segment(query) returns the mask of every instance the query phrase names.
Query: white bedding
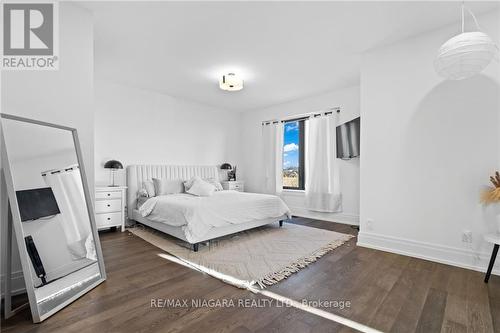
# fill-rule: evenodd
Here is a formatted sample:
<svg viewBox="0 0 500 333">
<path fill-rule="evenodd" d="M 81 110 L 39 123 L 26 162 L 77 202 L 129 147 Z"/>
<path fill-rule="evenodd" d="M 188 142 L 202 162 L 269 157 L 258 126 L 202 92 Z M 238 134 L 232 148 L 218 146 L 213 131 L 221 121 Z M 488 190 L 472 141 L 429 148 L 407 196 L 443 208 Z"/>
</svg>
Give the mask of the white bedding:
<svg viewBox="0 0 500 333">
<path fill-rule="evenodd" d="M 279 196 L 233 191 L 219 191 L 208 197 L 199 197 L 184 193 L 159 196 L 151 198 L 139 207 L 140 214 L 150 220 L 174 226 L 182 227 L 188 241 L 192 242 L 203 237 L 211 228 L 226 226 L 232 224 L 240 224 L 256 220 L 275 218 L 285 215 L 291 217 L 290 209 Z"/>
</svg>

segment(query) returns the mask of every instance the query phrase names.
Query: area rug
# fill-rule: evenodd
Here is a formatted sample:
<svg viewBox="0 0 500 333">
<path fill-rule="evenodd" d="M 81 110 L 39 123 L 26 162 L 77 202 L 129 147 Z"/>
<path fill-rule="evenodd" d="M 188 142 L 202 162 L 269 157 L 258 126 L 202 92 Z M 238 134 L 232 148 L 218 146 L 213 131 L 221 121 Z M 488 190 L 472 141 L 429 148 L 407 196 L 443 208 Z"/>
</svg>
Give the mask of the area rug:
<svg viewBox="0 0 500 333">
<path fill-rule="evenodd" d="M 143 226 L 132 228 L 130 232 L 155 246 L 180 259 L 185 263 L 192 264 L 206 268 L 205 272 L 214 271 L 252 285 L 256 284 L 263 288 L 277 283 L 311 264 L 327 253 L 340 246 L 354 236 L 311 227 L 286 223 L 281 228 L 276 225 L 268 225 L 223 237 L 201 244 L 198 252 L 192 251 L 185 242 L 151 228 Z"/>
</svg>

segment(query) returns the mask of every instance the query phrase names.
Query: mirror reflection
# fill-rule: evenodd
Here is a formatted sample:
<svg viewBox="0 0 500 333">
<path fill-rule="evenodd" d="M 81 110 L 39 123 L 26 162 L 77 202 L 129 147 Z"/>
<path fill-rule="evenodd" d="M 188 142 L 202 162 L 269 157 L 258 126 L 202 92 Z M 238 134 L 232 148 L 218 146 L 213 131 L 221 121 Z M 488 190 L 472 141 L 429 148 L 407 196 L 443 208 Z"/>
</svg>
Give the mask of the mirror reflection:
<svg viewBox="0 0 500 333">
<path fill-rule="evenodd" d="M 32 285 L 40 317 L 90 286 L 101 278 L 95 244 L 76 150 L 72 131 L 9 119 L 2 119 L 3 131 L 12 178 L 19 211 L 20 223 L 24 244 L 18 244 L 22 256 L 29 267 Z"/>
</svg>

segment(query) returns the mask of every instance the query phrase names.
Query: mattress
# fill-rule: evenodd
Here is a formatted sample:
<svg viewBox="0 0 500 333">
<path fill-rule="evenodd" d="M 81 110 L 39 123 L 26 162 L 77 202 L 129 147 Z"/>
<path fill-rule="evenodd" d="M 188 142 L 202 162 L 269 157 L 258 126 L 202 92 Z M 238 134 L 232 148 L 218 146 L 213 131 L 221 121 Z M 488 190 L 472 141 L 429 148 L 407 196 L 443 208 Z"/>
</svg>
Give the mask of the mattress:
<svg viewBox="0 0 500 333">
<path fill-rule="evenodd" d="M 141 216 L 152 222 L 162 223 L 174 227 L 180 227 L 187 240 L 191 242 L 197 239 L 202 239 L 211 229 L 243 224 L 261 220 L 277 218 L 284 216 L 290 217 L 290 210 L 279 196 L 233 191 L 220 191 L 209 197 L 199 197 L 184 193 L 167 195 L 150 198 L 140 206 L 138 210 Z"/>
</svg>

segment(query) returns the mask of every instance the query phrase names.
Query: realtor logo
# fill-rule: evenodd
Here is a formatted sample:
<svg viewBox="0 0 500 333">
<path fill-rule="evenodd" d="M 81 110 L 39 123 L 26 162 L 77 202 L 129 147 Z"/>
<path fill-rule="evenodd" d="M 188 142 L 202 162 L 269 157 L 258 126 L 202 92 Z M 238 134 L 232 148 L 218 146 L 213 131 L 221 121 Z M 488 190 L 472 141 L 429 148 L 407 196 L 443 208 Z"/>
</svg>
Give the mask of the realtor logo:
<svg viewBox="0 0 500 333">
<path fill-rule="evenodd" d="M 54 70 L 58 69 L 57 42 L 57 3 L 16 3 L 3 3 L 3 50 L 2 69 L 17 70 Z"/>
</svg>

